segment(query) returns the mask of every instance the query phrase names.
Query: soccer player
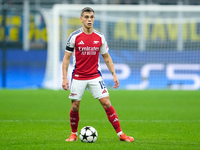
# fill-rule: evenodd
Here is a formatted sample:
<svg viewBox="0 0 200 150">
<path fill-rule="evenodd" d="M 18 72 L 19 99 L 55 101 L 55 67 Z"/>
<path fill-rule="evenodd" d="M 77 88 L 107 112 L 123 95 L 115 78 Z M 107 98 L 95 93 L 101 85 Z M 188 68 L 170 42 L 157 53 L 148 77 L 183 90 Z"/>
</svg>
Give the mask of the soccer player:
<svg viewBox="0 0 200 150">
<path fill-rule="evenodd" d="M 107 115 L 108 119 L 114 128 L 121 141 L 132 142 L 135 138 L 127 136 L 122 132 L 120 125 L 117 114 L 111 103 L 109 99 L 109 94 L 107 89 L 102 78 L 99 63 L 99 53 L 101 54 L 105 62 L 113 77 L 114 85 L 113 87 L 117 89 L 119 87 L 119 83 L 112 60 L 108 52 L 109 48 L 108 49 L 107 43 L 104 36 L 93 28 L 93 24 L 95 19 L 95 13 L 93 9 L 89 7 L 84 7 L 81 12 L 80 20 L 82 23 L 82 27 L 71 34 L 68 39 L 62 66 L 62 76 L 63 74 L 62 85 L 63 89 L 69 90 L 69 82 L 67 76 L 68 68 L 71 56 L 73 55 L 73 66 L 72 79 L 69 98 L 71 99 L 70 121 L 71 129 L 71 134 L 66 141 L 77 141 L 77 132 L 79 120 L 79 108 L 81 99 L 84 92 L 87 87 L 95 99 L 98 99 L 105 111 Z"/>
</svg>

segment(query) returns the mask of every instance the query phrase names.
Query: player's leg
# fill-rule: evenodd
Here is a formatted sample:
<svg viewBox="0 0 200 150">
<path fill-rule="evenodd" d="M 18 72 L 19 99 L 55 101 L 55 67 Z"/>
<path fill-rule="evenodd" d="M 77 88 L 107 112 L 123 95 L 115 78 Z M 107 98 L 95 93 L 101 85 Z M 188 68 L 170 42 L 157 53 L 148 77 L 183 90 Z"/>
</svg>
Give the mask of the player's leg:
<svg viewBox="0 0 200 150">
<path fill-rule="evenodd" d="M 77 134 L 78 125 L 79 121 L 79 111 L 80 101 L 72 100 L 70 114 L 70 119 L 71 131 L 72 133 Z"/>
<path fill-rule="evenodd" d="M 135 139 L 132 137 L 127 136 L 122 132 L 119 120 L 117 114 L 115 110 L 111 104 L 109 98 L 110 97 L 104 97 L 98 100 L 100 101 L 100 102 L 103 108 L 104 108 L 107 115 L 108 120 L 109 120 L 116 132 L 119 137 L 119 139 L 122 141 L 131 142 Z"/>
<path fill-rule="evenodd" d="M 98 77 L 98 78 L 91 80 L 88 84 L 88 88 L 94 97 L 94 98 L 98 98 L 103 108 L 104 108 L 107 115 L 108 119 L 109 120 L 116 131 L 118 133 L 122 132 L 121 131 L 121 129 L 117 114 L 115 111 L 115 110 L 112 106 L 109 99 L 109 94 L 107 89 L 102 78 L 103 77 Z"/>
<path fill-rule="evenodd" d="M 65 140 L 67 141 L 76 141 L 77 139 L 77 132 L 79 120 L 79 111 L 80 101 L 85 90 L 87 84 L 83 80 L 83 82 L 79 80 L 72 80 L 70 91 L 71 89 L 71 92 L 69 98 L 72 99 L 71 104 L 71 108 L 69 116 L 70 118 L 71 134 L 68 139 Z"/>
<path fill-rule="evenodd" d="M 70 114 L 69 113 L 70 118 L 71 134 L 68 139 L 65 140 L 67 141 L 77 141 L 77 132 L 79 120 L 79 111 L 80 101 L 78 101 L 72 100 Z"/>
<path fill-rule="evenodd" d="M 94 79 L 89 82 L 88 84 L 88 88 L 94 97 L 94 98 L 98 98 L 103 108 L 104 108 L 107 115 L 108 119 L 114 128 L 116 132 L 120 138 L 120 140 L 130 142 L 132 142 L 134 138 L 126 136 L 122 131 L 121 129 L 119 120 L 117 114 L 115 110 L 111 104 L 110 100 L 109 99 L 109 94 L 107 89 L 102 78 L 100 77 L 95 79 Z"/>
<path fill-rule="evenodd" d="M 122 132 L 120 125 L 120 124 L 117 114 L 115 110 L 111 104 L 109 98 L 110 97 L 102 97 L 104 98 L 100 98 L 99 100 L 103 108 L 104 108 L 107 115 L 107 117 L 110 122 L 114 128 L 117 134 L 118 133 Z"/>
</svg>

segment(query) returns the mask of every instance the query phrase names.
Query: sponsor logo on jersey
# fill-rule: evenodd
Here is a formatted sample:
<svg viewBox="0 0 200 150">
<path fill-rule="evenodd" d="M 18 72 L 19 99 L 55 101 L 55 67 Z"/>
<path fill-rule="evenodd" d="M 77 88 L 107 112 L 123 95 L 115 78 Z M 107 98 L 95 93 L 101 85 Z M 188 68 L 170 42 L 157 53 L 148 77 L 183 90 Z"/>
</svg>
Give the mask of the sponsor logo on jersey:
<svg viewBox="0 0 200 150">
<path fill-rule="evenodd" d="M 96 55 L 96 51 L 99 51 L 99 47 L 90 47 L 86 46 L 88 47 L 78 47 L 78 50 L 82 52 L 81 55 Z"/>
<path fill-rule="evenodd" d="M 93 41 L 93 44 L 98 44 L 100 42 L 98 41 Z"/>
<path fill-rule="evenodd" d="M 85 43 L 81 40 L 78 44 L 79 45 L 83 45 Z"/>
<path fill-rule="evenodd" d="M 88 47 L 78 47 L 79 51 L 99 51 L 99 47 L 90 47 L 86 46 Z"/>
</svg>

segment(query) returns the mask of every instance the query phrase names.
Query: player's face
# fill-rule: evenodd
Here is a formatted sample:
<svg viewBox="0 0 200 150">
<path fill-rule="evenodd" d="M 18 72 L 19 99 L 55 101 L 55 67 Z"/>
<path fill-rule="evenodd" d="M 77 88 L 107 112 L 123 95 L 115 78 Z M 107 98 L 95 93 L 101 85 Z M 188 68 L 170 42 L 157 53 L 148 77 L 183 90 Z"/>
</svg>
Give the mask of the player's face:
<svg viewBox="0 0 200 150">
<path fill-rule="evenodd" d="M 93 28 L 94 18 L 95 20 L 94 13 L 92 12 L 84 12 L 82 17 L 80 17 L 82 23 L 84 27 L 88 29 Z"/>
</svg>

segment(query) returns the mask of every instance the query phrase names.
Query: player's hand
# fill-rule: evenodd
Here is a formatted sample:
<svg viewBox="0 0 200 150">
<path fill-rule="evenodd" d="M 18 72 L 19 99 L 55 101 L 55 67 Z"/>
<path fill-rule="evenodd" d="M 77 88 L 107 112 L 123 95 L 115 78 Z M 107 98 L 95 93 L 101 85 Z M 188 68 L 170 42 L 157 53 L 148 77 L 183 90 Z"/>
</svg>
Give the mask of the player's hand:
<svg viewBox="0 0 200 150">
<path fill-rule="evenodd" d="M 113 87 L 113 88 L 117 89 L 119 86 L 119 81 L 116 75 L 115 77 L 114 75 L 113 80 L 115 84 Z"/>
<path fill-rule="evenodd" d="M 69 83 L 68 79 L 64 78 L 66 79 L 63 79 L 62 84 L 62 88 L 65 90 L 69 90 Z"/>
</svg>

